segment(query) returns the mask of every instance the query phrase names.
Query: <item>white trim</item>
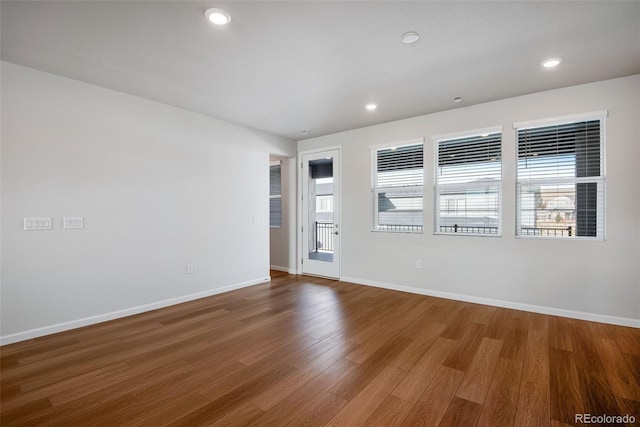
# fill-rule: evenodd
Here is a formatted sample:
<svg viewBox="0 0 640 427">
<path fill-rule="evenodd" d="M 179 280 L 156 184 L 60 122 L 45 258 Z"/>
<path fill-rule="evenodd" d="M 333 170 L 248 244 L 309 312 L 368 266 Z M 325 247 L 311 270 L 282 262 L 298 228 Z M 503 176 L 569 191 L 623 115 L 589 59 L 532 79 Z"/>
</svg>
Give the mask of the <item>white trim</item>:
<svg viewBox="0 0 640 427">
<path fill-rule="evenodd" d="M 289 247 L 288 248 L 288 265 L 292 267 L 289 271 L 290 274 L 296 274 L 298 254 L 297 247 L 297 232 L 299 225 L 297 215 L 298 204 L 297 193 L 297 157 L 292 157 L 288 159 L 288 163 L 285 169 L 288 173 L 288 204 L 288 216 L 287 218 Z"/>
<path fill-rule="evenodd" d="M 370 211 L 371 217 L 370 230 L 372 231 L 376 230 L 377 226 L 377 215 L 379 207 L 378 193 L 376 189 L 377 189 L 377 159 L 378 149 L 374 148 L 370 148 L 370 158 L 371 190 L 371 198 L 374 210 Z M 424 186 L 424 173 L 423 175 L 423 188 Z M 424 199 L 423 201 L 423 211 L 424 209 Z M 424 163 L 424 154 L 423 156 L 423 165 Z M 423 147 L 423 155 L 424 153 L 424 145 Z M 424 217 L 423 220 L 424 223 Z"/>
<path fill-rule="evenodd" d="M 525 240 L 546 240 L 577 241 L 582 241 L 603 242 L 605 241 L 604 237 L 599 237 L 575 236 L 567 237 L 561 236 L 542 236 L 530 235 L 516 234 L 515 238 Z"/>
<path fill-rule="evenodd" d="M 301 162 L 301 160 L 304 155 L 311 154 L 319 153 L 321 152 L 335 150 L 341 150 L 342 145 L 333 145 L 335 146 L 330 146 L 326 147 L 311 149 L 302 151 L 298 151 L 298 158 Z"/>
<path fill-rule="evenodd" d="M 433 234 L 435 236 L 447 236 L 470 237 L 481 237 L 498 238 L 502 238 L 502 230 L 499 226 L 497 234 L 493 234 L 485 233 L 486 234 L 478 233 L 466 233 L 446 232 L 434 231 Z M 473 226 L 469 226 L 469 228 L 473 228 Z M 477 227 L 482 229 L 482 226 Z"/>
<path fill-rule="evenodd" d="M 603 228 L 602 237 L 601 235 L 602 241 L 606 241 L 607 226 L 607 222 L 606 224 L 607 217 L 606 213 L 607 209 L 606 167 L 606 150 L 608 144 L 606 140 L 606 134 L 605 129 L 607 120 L 604 119 L 607 115 L 607 111 L 605 109 L 605 115 L 601 118 L 600 123 L 600 139 L 601 143 L 600 150 L 600 160 L 602 185 L 603 197 L 602 220 Z"/>
<path fill-rule="evenodd" d="M 458 183 L 444 184 L 434 185 L 434 187 L 445 187 L 448 189 L 457 190 L 470 189 L 481 189 L 489 186 L 493 186 L 498 187 L 502 181 L 490 180 L 475 180 L 475 181 L 464 183 Z"/>
<path fill-rule="evenodd" d="M 265 277 L 235 284 L 178 297 L 164 300 L 106 313 L 51 325 L 11 334 L 0 337 L 0 345 L 4 345 L 52 334 L 95 324 L 125 317 L 182 303 L 227 292 L 238 289 L 251 286 L 271 281 L 271 277 Z"/>
<path fill-rule="evenodd" d="M 375 233 L 390 233 L 411 234 L 424 234 L 424 225 L 423 225 L 421 230 L 416 231 L 406 230 L 387 230 L 375 229 L 371 229 L 370 232 Z"/>
<path fill-rule="evenodd" d="M 416 294 L 467 302 L 512 309 L 543 314 L 596 322 L 605 323 L 630 327 L 640 328 L 640 319 L 636 319 L 612 316 L 600 314 L 583 312 L 565 309 L 543 306 L 521 303 L 511 301 L 480 297 L 406 286 L 392 284 L 351 277 L 343 277 L 341 281 L 363 285 Z"/>
<path fill-rule="evenodd" d="M 503 128 L 500 124 L 499 126 L 495 126 L 477 129 L 469 130 L 437 135 L 431 137 L 433 142 L 438 142 L 443 140 L 463 138 L 464 137 L 480 136 L 484 134 L 502 133 Z"/>
<path fill-rule="evenodd" d="M 383 149 L 398 148 L 408 146 L 416 145 L 425 143 L 425 137 L 419 137 L 405 140 L 380 144 L 373 145 L 369 146 L 369 150 L 378 150 Z"/>
<path fill-rule="evenodd" d="M 292 274 L 290 269 L 288 267 L 284 267 L 280 266 L 270 265 L 270 269 L 273 270 L 285 272 Z"/>
<path fill-rule="evenodd" d="M 297 165 L 302 166 L 304 156 L 308 154 L 312 154 L 325 151 L 336 150 L 340 150 L 341 155 L 341 144 L 327 147 L 300 151 L 299 149 L 295 158 L 295 163 L 294 167 L 297 185 L 297 188 L 295 200 L 295 205 L 297 220 L 296 226 L 293 229 L 296 243 L 295 260 L 295 274 L 303 274 L 303 266 L 301 261 L 304 256 L 303 240 L 302 237 L 301 228 L 304 224 L 303 205 L 301 198 L 303 194 L 303 183 L 302 168 Z M 340 170 L 340 174 L 342 174 L 342 170 Z"/>
<path fill-rule="evenodd" d="M 523 185 L 541 185 L 539 186 L 548 185 L 567 185 L 581 183 L 592 183 L 595 181 L 604 183 L 604 178 L 600 176 L 594 176 L 592 177 L 576 177 L 548 178 L 543 178 L 523 179 L 517 183 Z"/>
<path fill-rule="evenodd" d="M 273 166 L 280 166 L 282 165 L 282 161 L 280 160 L 276 160 L 278 161 L 273 161 L 268 165 Z"/>
<path fill-rule="evenodd" d="M 560 125 L 575 122 L 590 120 L 602 119 L 608 116 L 608 110 L 602 110 L 598 111 L 555 117 L 545 118 L 525 121 L 515 122 L 513 124 L 513 129 L 523 129 L 539 127 L 550 125 Z"/>
</svg>

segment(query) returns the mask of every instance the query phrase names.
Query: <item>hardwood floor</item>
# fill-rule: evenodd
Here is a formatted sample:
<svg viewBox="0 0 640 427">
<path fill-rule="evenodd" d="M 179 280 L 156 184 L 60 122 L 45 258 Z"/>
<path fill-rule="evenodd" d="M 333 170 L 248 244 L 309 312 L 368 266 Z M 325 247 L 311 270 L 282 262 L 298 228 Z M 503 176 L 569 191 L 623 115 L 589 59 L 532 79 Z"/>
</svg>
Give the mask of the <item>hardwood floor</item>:
<svg viewBox="0 0 640 427">
<path fill-rule="evenodd" d="M 272 282 L 101 324 L 1 347 L 1 426 L 47 425 L 136 426 L 288 426 L 372 426 L 395 425 L 418 426 L 573 426 L 575 413 L 602 415 L 633 414 L 640 426 L 640 330 L 428 297 L 315 278 L 272 272 Z"/>
</svg>

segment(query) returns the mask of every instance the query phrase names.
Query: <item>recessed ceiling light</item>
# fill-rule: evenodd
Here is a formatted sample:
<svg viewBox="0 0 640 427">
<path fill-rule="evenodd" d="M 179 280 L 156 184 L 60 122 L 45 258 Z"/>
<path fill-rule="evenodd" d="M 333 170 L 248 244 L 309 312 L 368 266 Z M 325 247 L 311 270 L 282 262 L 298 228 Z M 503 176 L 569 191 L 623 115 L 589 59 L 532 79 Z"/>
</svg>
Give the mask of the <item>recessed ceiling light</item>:
<svg viewBox="0 0 640 427">
<path fill-rule="evenodd" d="M 462 97 L 455 97 L 454 100 L 455 103 L 460 103 L 462 101 Z"/>
<path fill-rule="evenodd" d="M 541 61 L 541 66 L 545 68 L 552 68 L 556 67 L 562 62 L 562 58 L 558 57 L 554 57 L 556 58 L 551 58 L 545 59 L 542 63 Z"/>
<path fill-rule="evenodd" d="M 309 132 L 306 130 L 304 130 L 300 132 L 302 133 L 300 134 L 304 135 L 308 135 Z"/>
<path fill-rule="evenodd" d="M 409 31 L 409 32 L 404 33 L 401 37 L 402 42 L 406 44 L 411 44 L 416 42 L 419 40 L 420 36 L 417 32 L 413 31 Z"/>
<path fill-rule="evenodd" d="M 374 103 L 370 103 L 366 105 L 365 108 L 370 111 L 376 110 L 378 106 Z"/>
<path fill-rule="evenodd" d="M 210 21 L 214 24 L 219 25 L 224 25 L 228 24 L 231 20 L 230 14 L 223 10 L 218 8 L 211 8 L 205 11 L 205 15 L 209 21 Z"/>
</svg>

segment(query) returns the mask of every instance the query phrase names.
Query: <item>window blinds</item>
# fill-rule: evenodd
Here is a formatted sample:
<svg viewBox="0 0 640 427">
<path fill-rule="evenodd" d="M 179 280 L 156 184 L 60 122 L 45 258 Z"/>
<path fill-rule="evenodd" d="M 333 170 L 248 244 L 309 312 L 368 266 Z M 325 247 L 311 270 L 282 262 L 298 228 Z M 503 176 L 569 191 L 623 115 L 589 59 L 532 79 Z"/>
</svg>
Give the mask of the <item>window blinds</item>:
<svg viewBox="0 0 640 427">
<path fill-rule="evenodd" d="M 604 183 L 602 159 L 602 119 L 595 119 L 562 124 L 518 129 L 518 168 L 517 172 L 518 190 L 518 215 L 517 234 L 521 236 L 577 237 L 604 238 Z"/>
<path fill-rule="evenodd" d="M 269 191 L 270 199 L 269 197 L 270 205 L 270 227 L 280 227 L 282 224 L 282 209 L 281 186 L 281 166 L 280 162 L 278 162 L 270 165 L 269 182 L 270 182 Z"/>
<path fill-rule="evenodd" d="M 444 234 L 501 235 L 501 174 L 502 170 L 501 131 L 491 133 L 453 138 L 441 138 L 436 140 L 435 213 L 435 234 Z"/>
<path fill-rule="evenodd" d="M 423 216 L 424 144 L 421 142 L 413 144 L 372 150 L 373 164 L 373 171 L 372 188 L 374 196 L 374 231 L 422 232 Z"/>
</svg>

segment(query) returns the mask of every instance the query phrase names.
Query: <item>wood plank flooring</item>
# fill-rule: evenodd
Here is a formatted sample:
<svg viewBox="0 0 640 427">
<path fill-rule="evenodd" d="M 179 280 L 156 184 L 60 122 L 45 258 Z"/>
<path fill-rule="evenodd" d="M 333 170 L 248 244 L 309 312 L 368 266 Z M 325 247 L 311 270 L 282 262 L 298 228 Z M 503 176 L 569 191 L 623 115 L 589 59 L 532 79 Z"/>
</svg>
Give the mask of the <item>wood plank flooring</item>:
<svg viewBox="0 0 640 427">
<path fill-rule="evenodd" d="M 546 426 L 575 425 L 575 413 L 634 415 L 640 426 L 640 330 L 422 296 L 316 278 L 293 276 L 273 271 L 272 282 L 97 325 L 0 347 L 1 426 L 162 426 L 389 426 Z"/>
</svg>

